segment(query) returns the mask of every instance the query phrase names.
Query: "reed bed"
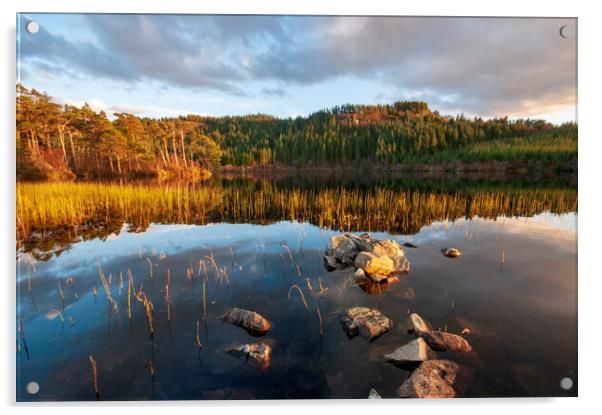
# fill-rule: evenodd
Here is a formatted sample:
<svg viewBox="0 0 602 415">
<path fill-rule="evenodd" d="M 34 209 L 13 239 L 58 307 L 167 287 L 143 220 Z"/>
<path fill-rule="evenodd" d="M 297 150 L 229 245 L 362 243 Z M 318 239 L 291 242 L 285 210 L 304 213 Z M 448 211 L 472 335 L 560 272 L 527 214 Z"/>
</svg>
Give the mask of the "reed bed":
<svg viewBox="0 0 602 415">
<path fill-rule="evenodd" d="M 204 186 L 164 187 L 153 185 L 126 185 L 95 183 L 18 183 L 16 209 L 18 239 L 25 239 L 34 231 L 77 227 L 82 232 L 88 227 L 107 228 L 114 222 L 127 223 L 136 228 L 143 228 L 152 223 L 189 223 L 202 224 L 220 222 L 268 223 L 279 220 L 294 220 L 307 221 L 322 227 L 343 230 L 361 229 L 365 230 L 410 233 L 435 220 L 452 219 L 477 215 L 484 217 L 509 216 L 530 216 L 543 211 L 558 213 L 577 210 L 577 190 L 569 188 L 547 188 L 525 189 L 502 188 L 498 191 L 481 188 L 445 191 L 424 189 L 395 189 L 388 187 L 374 186 L 368 190 L 341 186 L 315 189 L 279 187 L 265 180 L 261 186 Z"/>
</svg>

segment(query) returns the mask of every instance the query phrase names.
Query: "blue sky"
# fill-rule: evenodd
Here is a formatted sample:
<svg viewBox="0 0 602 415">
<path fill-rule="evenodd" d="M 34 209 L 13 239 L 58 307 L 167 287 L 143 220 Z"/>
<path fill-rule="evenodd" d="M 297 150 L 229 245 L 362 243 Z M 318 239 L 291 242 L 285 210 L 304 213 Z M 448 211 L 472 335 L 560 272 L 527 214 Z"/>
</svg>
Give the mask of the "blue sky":
<svg viewBox="0 0 602 415">
<path fill-rule="evenodd" d="M 157 117 L 184 114 L 232 115 L 262 112 L 282 117 L 294 117 L 344 103 L 388 103 L 398 100 L 422 100 L 441 113 L 488 117 L 499 116 L 543 118 L 553 122 L 576 121 L 576 44 L 574 36 L 565 39 L 558 35 L 560 26 L 567 25 L 566 33 L 575 34 L 575 19 L 440 18 L 256 16 L 25 14 L 20 16 L 18 77 L 23 85 L 47 92 L 58 102 L 80 105 L 87 101 L 97 110 Z M 27 33 L 23 25 L 31 19 L 39 23 L 40 31 L 34 35 Z"/>
</svg>

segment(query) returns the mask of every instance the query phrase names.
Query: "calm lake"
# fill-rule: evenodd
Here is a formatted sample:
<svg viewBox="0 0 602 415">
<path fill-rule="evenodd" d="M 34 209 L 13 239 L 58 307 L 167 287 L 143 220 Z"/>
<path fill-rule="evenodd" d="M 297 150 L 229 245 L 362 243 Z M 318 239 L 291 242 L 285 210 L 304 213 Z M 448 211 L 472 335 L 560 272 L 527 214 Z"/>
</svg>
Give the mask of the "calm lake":
<svg viewBox="0 0 602 415">
<path fill-rule="evenodd" d="M 439 356 L 469 367 L 474 376 L 466 396 L 577 396 L 577 189 L 572 185 L 553 183 L 474 182 L 470 185 L 437 181 L 389 179 L 375 182 L 319 180 L 314 177 L 281 180 L 217 179 L 198 185 L 91 183 L 18 185 L 17 198 L 18 247 L 17 258 L 17 400 L 96 400 L 90 355 L 95 359 L 100 400 L 205 399 L 364 398 L 373 387 L 383 398 L 393 398 L 409 372 L 384 361 L 381 356 L 414 339 L 407 331 L 409 313 L 418 313 L 436 328 L 458 334 L 469 328 L 465 337 L 475 350 L 470 355 L 441 352 Z M 373 237 L 417 245 L 404 251 L 411 264 L 410 272 L 396 283 L 360 288 L 349 269 L 327 273 L 322 260 L 328 239 L 343 232 L 368 233 Z M 376 308 L 393 320 L 393 328 L 371 343 L 359 337 L 349 339 L 341 326 L 340 311 L 353 305 Z M 218 318 L 234 307 L 256 311 L 272 322 L 272 330 L 259 339 Z M 272 344 L 272 360 L 267 370 L 223 351 L 229 347 L 261 340 Z M 134 290 L 142 289 L 153 305 L 154 335 L 150 335 L 145 306 L 127 291 L 130 272 Z M 453 260 L 440 254 L 444 247 L 457 247 L 464 255 Z M 562 390 L 559 381 L 568 376 L 575 382 L 571 390 Z M 71 218 L 52 203 L 70 204 Z M 26 392 L 30 381 L 40 384 L 36 395 Z M 295 284 L 303 291 L 307 309 L 297 290 L 288 291 Z"/>
</svg>

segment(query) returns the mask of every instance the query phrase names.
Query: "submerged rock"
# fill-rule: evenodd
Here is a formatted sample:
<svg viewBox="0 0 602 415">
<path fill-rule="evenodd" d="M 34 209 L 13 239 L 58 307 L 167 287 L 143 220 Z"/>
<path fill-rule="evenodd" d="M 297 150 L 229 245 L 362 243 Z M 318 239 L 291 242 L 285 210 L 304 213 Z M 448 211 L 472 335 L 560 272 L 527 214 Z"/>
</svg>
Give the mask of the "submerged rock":
<svg viewBox="0 0 602 415">
<path fill-rule="evenodd" d="M 406 273 L 409 271 L 410 264 L 406 257 L 402 248 L 396 241 L 390 240 L 380 240 L 372 239 L 367 233 L 360 236 L 348 233 L 341 236 L 332 236 L 325 250 L 324 262 L 325 268 L 329 271 L 333 271 L 337 269 L 342 269 L 352 265 L 363 270 L 368 277 L 374 281 L 378 282 L 387 278 L 391 275 L 396 275 Z"/>
<path fill-rule="evenodd" d="M 369 393 L 368 399 L 382 399 L 382 398 L 379 394 L 375 389 L 371 389 Z"/>
<path fill-rule="evenodd" d="M 268 344 L 261 342 L 257 343 L 240 345 L 226 350 L 227 353 L 250 360 L 260 368 L 265 369 L 269 367 L 271 358 L 272 349 Z"/>
<path fill-rule="evenodd" d="M 360 288 L 365 292 L 369 294 L 380 294 L 388 290 L 391 286 L 399 281 L 399 277 L 388 277 L 378 282 L 376 282 L 366 276 L 362 269 L 357 269 L 354 275 L 355 281 Z"/>
<path fill-rule="evenodd" d="M 419 336 L 424 339 L 431 348 L 438 351 L 461 352 L 470 352 L 473 350 L 468 341 L 459 335 L 438 331 L 419 332 Z"/>
<path fill-rule="evenodd" d="M 445 248 L 441 249 L 441 253 L 442 252 L 444 256 L 451 258 L 455 258 L 460 256 L 463 254 L 456 248 Z"/>
<path fill-rule="evenodd" d="M 417 246 L 410 242 L 405 242 L 403 245 L 403 246 L 411 248 L 417 248 Z"/>
<path fill-rule="evenodd" d="M 419 367 L 411 373 L 410 377 L 401 385 L 398 391 L 399 396 L 403 398 L 452 398 L 460 396 L 465 392 L 470 380 L 470 373 L 466 368 L 462 367 L 455 363 L 447 360 L 428 360 L 421 363 Z"/>
<path fill-rule="evenodd" d="M 341 313 L 341 321 L 346 332 L 349 337 L 354 337 L 359 334 L 363 338 L 369 341 L 372 341 L 392 328 L 392 321 L 377 310 L 364 307 L 353 307 L 345 310 Z"/>
<path fill-rule="evenodd" d="M 403 366 L 416 364 L 427 360 L 436 359 L 436 352 L 434 352 L 422 338 L 418 338 L 398 348 L 390 354 L 385 354 L 384 357 L 386 361 Z"/>
<path fill-rule="evenodd" d="M 243 309 L 233 308 L 220 318 L 221 320 L 238 326 L 244 328 L 250 334 L 256 336 L 261 336 L 266 334 L 271 327 L 270 322 L 258 313 Z"/>
<path fill-rule="evenodd" d="M 413 312 L 410 316 L 410 321 L 412 326 L 410 330 L 410 332 L 412 332 L 418 334 L 429 332 L 432 330 L 429 324 L 417 314 Z"/>
</svg>

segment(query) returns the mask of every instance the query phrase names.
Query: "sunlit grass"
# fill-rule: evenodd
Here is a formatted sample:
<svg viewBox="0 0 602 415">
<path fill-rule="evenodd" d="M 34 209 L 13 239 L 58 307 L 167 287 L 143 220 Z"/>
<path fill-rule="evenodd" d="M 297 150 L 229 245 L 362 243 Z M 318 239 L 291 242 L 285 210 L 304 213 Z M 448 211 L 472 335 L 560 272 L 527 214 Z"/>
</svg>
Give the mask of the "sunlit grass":
<svg viewBox="0 0 602 415">
<path fill-rule="evenodd" d="M 202 224 L 224 222 L 268 223 L 280 220 L 306 221 L 322 227 L 345 231 L 352 230 L 384 231 L 410 233 L 435 220 L 453 219 L 478 215 L 483 217 L 510 216 L 529 216 L 545 211 L 559 213 L 577 210 L 577 190 L 570 188 L 505 189 L 489 190 L 482 188 L 445 191 L 413 188 L 403 189 L 375 186 L 369 189 L 339 187 L 313 188 L 278 187 L 267 180 L 260 186 L 190 186 L 126 185 L 99 183 L 18 183 L 16 206 L 18 239 L 24 239 L 34 231 L 79 227 L 80 232 L 88 226 L 94 228 L 106 226 L 116 221 L 129 223 L 135 229 L 143 229 L 151 223 L 185 223 Z M 220 270 L 212 259 L 207 259 L 219 276 Z M 152 276 L 152 263 L 149 270 Z"/>
</svg>

